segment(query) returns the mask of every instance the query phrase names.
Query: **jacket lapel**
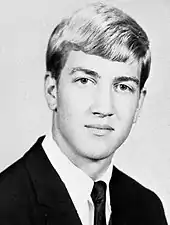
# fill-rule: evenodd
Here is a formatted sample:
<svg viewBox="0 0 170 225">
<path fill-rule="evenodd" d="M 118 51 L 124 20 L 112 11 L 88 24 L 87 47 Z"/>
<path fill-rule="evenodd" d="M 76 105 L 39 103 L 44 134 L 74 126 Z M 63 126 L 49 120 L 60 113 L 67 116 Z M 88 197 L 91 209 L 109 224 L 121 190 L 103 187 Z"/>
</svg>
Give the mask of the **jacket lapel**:
<svg viewBox="0 0 170 225">
<path fill-rule="evenodd" d="M 64 184 L 55 170 L 48 159 L 43 149 L 41 144 L 44 138 L 45 137 L 40 137 L 33 147 L 25 154 L 24 158 L 25 164 L 29 174 L 34 187 L 36 193 L 37 199 L 43 210 L 46 221 L 48 221 L 50 225 L 55 224 L 55 225 L 59 223 L 63 225 L 73 224 L 76 225 L 81 225 L 81 222 L 73 203 Z"/>
<path fill-rule="evenodd" d="M 124 177 L 122 172 L 120 171 L 114 166 L 113 169 L 112 178 L 111 178 L 109 186 L 110 192 L 111 212 L 112 211 L 111 217 L 109 225 L 126 225 L 128 224 L 126 220 L 126 211 L 128 207 L 126 208 L 125 204 L 126 200 L 126 195 L 123 191 L 127 188 L 125 187 L 124 186 Z"/>
</svg>

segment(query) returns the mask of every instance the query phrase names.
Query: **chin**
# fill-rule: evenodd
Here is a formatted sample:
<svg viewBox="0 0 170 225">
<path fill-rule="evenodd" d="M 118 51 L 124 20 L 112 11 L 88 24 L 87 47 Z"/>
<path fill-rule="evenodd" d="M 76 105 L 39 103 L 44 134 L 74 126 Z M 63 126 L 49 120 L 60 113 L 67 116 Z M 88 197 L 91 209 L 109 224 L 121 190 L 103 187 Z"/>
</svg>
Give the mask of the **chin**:
<svg viewBox="0 0 170 225">
<path fill-rule="evenodd" d="M 90 154 L 86 153 L 86 157 L 89 159 L 96 161 L 99 160 L 103 160 L 111 157 L 114 153 L 114 151 L 112 150 L 100 149 L 96 147 L 96 151 L 94 153 L 94 149 L 90 151 L 89 149 L 89 153 Z"/>
</svg>

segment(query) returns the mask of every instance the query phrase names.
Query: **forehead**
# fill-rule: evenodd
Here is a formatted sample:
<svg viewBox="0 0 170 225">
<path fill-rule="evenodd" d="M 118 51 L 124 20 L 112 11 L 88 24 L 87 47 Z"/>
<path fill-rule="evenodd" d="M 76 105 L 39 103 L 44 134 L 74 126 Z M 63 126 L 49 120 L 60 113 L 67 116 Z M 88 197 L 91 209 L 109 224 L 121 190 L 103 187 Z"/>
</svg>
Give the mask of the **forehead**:
<svg viewBox="0 0 170 225">
<path fill-rule="evenodd" d="M 140 66 L 138 62 L 136 61 L 135 61 L 132 63 L 128 63 L 113 61 L 94 55 L 90 55 L 85 53 L 81 51 L 71 51 L 69 55 L 65 66 L 69 69 L 71 70 L 73 68 L 80 67 L 94 71 L 100 75 L 102 78 L 102 76 L 107 77 L 112 76 L 110 77 L 119 76 L 132 76 L 138 78 L 140 78 Z"/>
</svg>

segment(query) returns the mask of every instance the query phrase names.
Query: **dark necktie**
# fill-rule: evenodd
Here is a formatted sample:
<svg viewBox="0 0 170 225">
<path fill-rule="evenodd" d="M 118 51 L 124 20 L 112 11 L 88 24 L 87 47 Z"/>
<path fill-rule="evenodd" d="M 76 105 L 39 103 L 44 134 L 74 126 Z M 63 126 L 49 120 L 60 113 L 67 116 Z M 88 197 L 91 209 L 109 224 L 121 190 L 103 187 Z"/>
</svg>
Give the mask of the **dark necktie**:
<svg viewBox="0 0 170 225">
<path fill-rule="evenodd" d="M 97 181 L 99 182 L 95 182 L 93 188 L 91 195 L 92 201 L 93 199 L 94 207 L 94 225 L 106 225 L 105 207 L 106 199 L 106 186 L 105 182 L 101 181 Z"/>
</svg>

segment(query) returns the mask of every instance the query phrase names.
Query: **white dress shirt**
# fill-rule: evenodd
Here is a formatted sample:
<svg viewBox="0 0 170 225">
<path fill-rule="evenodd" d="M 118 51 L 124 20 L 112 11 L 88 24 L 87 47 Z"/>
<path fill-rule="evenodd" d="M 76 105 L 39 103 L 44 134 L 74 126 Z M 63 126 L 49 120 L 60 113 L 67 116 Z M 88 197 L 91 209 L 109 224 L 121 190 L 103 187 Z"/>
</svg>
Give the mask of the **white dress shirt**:
<svg viewBox="0 0 170 225">
<path fill-rule="evenodd" d="M 78 214 L 83 225 L 93 225 L 94 215 L 94 206 L 91 197 L 91 193 L 94 183 L 94 181 L 85 173 L 71 162 L 67 157 L 60 149 L 57 144 L 53 139 L 51 132 L 44 138 L 42 145 L 46 154 L 52 165 L 55 169 L 59 175 L 66 187 Z M 106 199 L 106 221 L 108 225 L 110 217 L 111 212 L 110 201 L 109 187 L 109 183 L 112 173 L 113 163 L 111 163 L 111 164 L 104 175 L 99 179 L 103 181 L 107 184 Z"/>
</svg>

